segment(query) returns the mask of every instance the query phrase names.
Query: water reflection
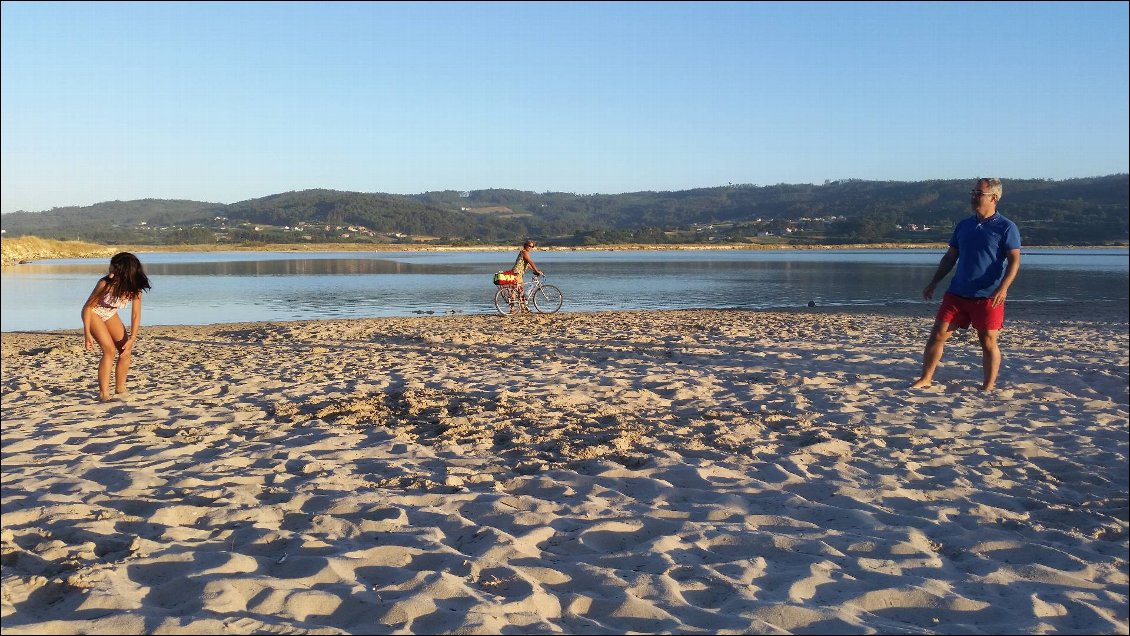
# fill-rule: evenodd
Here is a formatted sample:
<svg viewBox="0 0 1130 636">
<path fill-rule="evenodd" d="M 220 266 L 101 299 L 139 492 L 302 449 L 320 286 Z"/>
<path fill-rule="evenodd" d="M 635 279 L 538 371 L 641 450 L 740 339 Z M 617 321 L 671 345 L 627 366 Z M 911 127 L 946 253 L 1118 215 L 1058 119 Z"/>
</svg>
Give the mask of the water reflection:
<svg viewBox="0 0 1130 636">
<path fill-rule="evenodd" d="M 436 264 L 421 264 L 378 259 L 338 258 L 309 258 L 297 259 L 291 258 L 283 260 L 259 260 L 204 263 L 153 263 L 146 265 L 146 270 L 150 275 L 187 276 L 254 276 L 329 275 L 400 274 L 440 274 L 455 273 L 464 269 L 456 265 Z"/>
<path fill-rule="evenodd" d="M 5 269 L 3 273 L 5 280 L 11 277 L 30 275 L 84 274 L 98 276 L 105 275 L 109 268 L 109 258 L 103 262 L 91 263 L 24 263 L 9 269 Z"/>
<path fill-rule="evenodd" d="M 276 276 L 299 275 L 353 275 L 376 274 L 442 274 L 463 272 L 469 270 L 467 265 L 431 263 L 417 263 L 380 259 L 352 258 L 297 258 L 209 262 L 167 262 L 144 260 L 143 264 L 148 275 L 153 276 Z M 72 263 L 52 264 L 36 263 L 22 264 L 12 273 L 25 274 L 85 274 L 102 275 L 108 271 L 108 258 L 106 263 Z"/>
</svg>

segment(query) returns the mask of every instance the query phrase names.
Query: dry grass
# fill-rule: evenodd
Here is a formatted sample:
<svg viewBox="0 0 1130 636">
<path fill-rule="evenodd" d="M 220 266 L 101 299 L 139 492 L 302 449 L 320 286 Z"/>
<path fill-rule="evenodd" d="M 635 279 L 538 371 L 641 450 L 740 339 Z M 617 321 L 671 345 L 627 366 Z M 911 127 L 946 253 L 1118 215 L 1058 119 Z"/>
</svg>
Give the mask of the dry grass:
<svg viewBox="0 0 1130 636">
<path fill-rule="evenodd" d="M 81 258 L 108 257 L 120 251 L 114 247 L 76 241 L 67 241 L 41 238 L 33 236 L 25 236 L 16 238 L 6 238 L 0 239 L 0 264 L 6 266 L 16 264 L 25 261 L 56 258 Z"/>
</svg>

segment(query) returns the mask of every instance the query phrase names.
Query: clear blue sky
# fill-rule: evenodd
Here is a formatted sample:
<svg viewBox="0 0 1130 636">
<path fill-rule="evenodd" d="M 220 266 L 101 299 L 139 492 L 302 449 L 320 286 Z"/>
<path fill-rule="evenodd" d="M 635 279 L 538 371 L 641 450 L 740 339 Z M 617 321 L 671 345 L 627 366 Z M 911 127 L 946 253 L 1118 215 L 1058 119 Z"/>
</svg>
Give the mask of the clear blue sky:
<svg viewBox="0 0 1130 636">
<path fill-rule="evenodd" d="M 306 188 L 409 194 L 431 190 L 500 188 L 588 193 L 676 190 L 739 183 L 814 183 L 847 178 L 906 181 L 981 176 L 1060 179 L 1124 173 L 1128 170 L 1128 6 L 1128 2 L 874 3 L 544 3 L 4 2 L 2 6 L 2 184 L 2 212 L 147 198 L 232 202 Z"/>
</svg>

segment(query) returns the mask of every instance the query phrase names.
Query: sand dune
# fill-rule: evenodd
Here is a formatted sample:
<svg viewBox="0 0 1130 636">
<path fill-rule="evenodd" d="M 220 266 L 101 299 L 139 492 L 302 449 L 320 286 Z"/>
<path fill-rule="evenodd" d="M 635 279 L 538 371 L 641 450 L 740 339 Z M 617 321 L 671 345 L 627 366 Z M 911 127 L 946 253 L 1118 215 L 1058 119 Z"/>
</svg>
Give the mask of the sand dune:
<svg viewBox="0 0 1130 636">
<path fill-rule="evenodd" d="M 1005 326 L 1000 390 L 980 393 L 980 352 L 972 335 L 954 336 L 933 386 L 912 392 L 930 317 L 808 311 L 792 313 L 732 311 L 629 312 L 516 317 L 466 316 L 146 328 L 138 344 L 130 397 L 97 404 L 93 354 L 84 352 L 79 331 L 3 334 L 2 616 L 4 633 L 1128 633 L 1128 327 L 1125 313 L 1074 320 L 1039 311 Z"/>
</svg>

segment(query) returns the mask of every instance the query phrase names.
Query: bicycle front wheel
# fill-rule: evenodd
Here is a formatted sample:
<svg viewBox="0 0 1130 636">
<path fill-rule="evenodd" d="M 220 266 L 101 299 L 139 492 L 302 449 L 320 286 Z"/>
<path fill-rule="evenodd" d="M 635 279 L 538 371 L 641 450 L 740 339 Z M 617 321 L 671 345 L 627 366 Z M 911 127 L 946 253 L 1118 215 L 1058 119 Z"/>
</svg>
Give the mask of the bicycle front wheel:
<svg viewBox="0 0 1130 636">
<path fill-rule="evenodd" d="M 562 306 L 564 298 L 563 294 L 559 288 L 553 285 L 544 285 L 535 291 L 533 298 L 533 303 L 535 307 L 540 313 L 551 314 L 557 312 Z"/>
<path fill-rule="evenodd" d="M 508 315 L 515 312 L 517 302 L 516 295 L 511 286 L 507 285 L 499 286 L 494 297 L 494 305 L 498 313 L 502 315 Z"/>
</svg>

